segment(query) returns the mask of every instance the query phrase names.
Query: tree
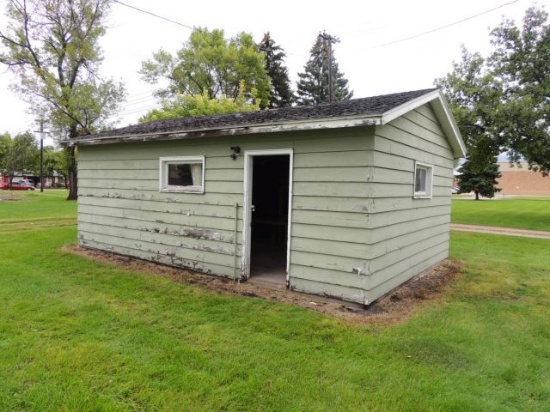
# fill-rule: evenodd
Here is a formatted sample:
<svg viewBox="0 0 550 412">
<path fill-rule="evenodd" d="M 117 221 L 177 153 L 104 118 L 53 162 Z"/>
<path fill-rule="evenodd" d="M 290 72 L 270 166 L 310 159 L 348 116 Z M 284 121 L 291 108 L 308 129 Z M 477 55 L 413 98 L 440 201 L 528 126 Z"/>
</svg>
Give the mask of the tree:
<svg viewBox="0 0 550 412">
<path fill-rule="evenodd" d="M 523 158 L 528 162 L 530 169 L 537 170 L 546 175 L 550 172 L 550 83 L 550 26 L 546 23 L 548 16 L 545 11 L 531 8 L 526 11 L 522 27 L 518 28 L 513 21 L 507 20 L 491 32 L 492 44 L 495 48 L 486 59 L 478 53 L 470 53 L 463 48 L 461 63 L 454 63 L 453 71 L 444 78 L 436 80 L 436 84 L 442 88 L 450 103 L 454 115 L 470 152 L 477 153 L 477 144 L 491 141 L 492 156 L 476 155 L 475 162 L 485 162 L 485 167 L 477 166 L 474 170 L 483 170 L 491 167 L 495 156 L 504 151 L 508 152 L 511 162 L 518 162 Z"/>
<path fill-rule="evenodd" d="M 499 119 L 500 133 L 511 154 L 511 159 L 517 161 L 522 157 L 526 159 L 530 168 L 546 175 L 550 172 L 550 98 L 550 26 L 548 22 L 548 13 L 541 9 L 533 8 L 528 9 L 525 14 L 522 27 L 517 27 L 513 21 L 507 19 L 498 27 L 492 31 L 492 44 L 496 47 L 489 59 L 488 63 L 493 73 L 501 79 L 502 100 L 503 104 Z"/>
<path fill-rule="evenodd" d="M 485 59 L 478 53 L 470 53 L 462 47 L 462 62 L 453 64 L 453 71 L 444 78 L 436 80 L 436 83 L 446 94 L 458 126 L 461 131 L 467 148 L 468 156 L 466 161 L 459 170 L 458 181 L 461 193 L 468 193 L 474 190 L 477 201 L 480 195 L 492 198 L 497 190 L 496 179 L 500 176 L 496 159 L 500 152 L 502 143 L 498 131 L 497 115 L 500 111 L 501 89 L 495 86 L 498 80 L 485 68 Z"/>
<path fill-rule="evenodd" d="M 266 32 L 262 40 L 258 45 L 259 50 L 265 55 L 265 65 L 267 73 L 271 81 L 271 88 L 270 92 L 271 96 L 268 107 L 272 108 L 290 106 L 294 100 L 294 95 L 291 89 L 288 71 L 284 64 L 284 60 L 286 55 L 283 49 L 277 45 L 271 37 L 269 32 Z"/>
<path fill-rule="evenodd" d="M 16 173 L 27 175 L 36 175 L 39 168 L 39 154 L 38 143 L 30 131 L 16 136 L 12 139 L 11 144 L 3 146 L 8 148 L 7 152 L 4 157 L 2 166 L 4 173 L 8 175 L 11 184 L 12 180 Z"/>
<path fill-rule="evenodd" d="M 339 41 L 326 33 L 319 34 L 315 43 L 310 52 L 310 58 L 304 68 L 304 72 L 298 74 L 299 78 L 297 85 L 298 104 L 309 105 L 329 102 L 332 93 L 334 101 L 350 100 L 353 96 L 353 92 L 348 90 L 348 81 L 340 71 L 332 50 L 332 43 Z"/>
<path fill-rule="evenodd" d="M 107 0 L 8 0 L 6 11 L 9 22 L 6 28 L 0 32 L 1 49 L 0 61 L 16 74 L 18 81 L 13 87 L 30 105 L 31 110 L 42 118 L 49 119 L 50 125 L 59 135 L 70 139 L 93 132 L 108 125 L 107 121 L 124 97 L 124 88 L 122 84 L 99 78 L 98 67 L 102 60 L 99 40 L 105 32 L 105 22 L 111 1 Z M 75 147 L 68 147 L 70 189 L 68 199 L 73 200 L 77 198 L 77 176 Z"/>
<path fill-rule="evenodd" d="M 240 91 L 236 98 L 230 98 L 223 96 L 219 98 L 210 98 L 205 90 L 202 95 L 193 96 L 186 94 L 177 96 L 171 99 L 163 100 L 161 109 L 154 109 L 139 119 L 140 123 L 158 120 L 165 120 L 174 118 L 189 117 L 194 117 L 210 115 L 223 114 L 260 110 L 260 101 L 254 98 L 254 89 L 252 93 L 253 102 L 248 102 L 244 95 L 245 85 L 242 81 Z"/>
<path fill-rule="evenodd" d="M 68 182 L 67 180 L 68 176 L 68 166 L 69 164 L 68 159 L 67 152 L 63 150 L 57 150 L 52 146 L 45 146 L 43 154 L 43 162 L 44 176 L 51 178 L 62 176 L 66 189 Z"/>
<path fill-rule="evenodd" d="M 486 138 L 481 138 L 471 149 L 467 159 L 458 170 L 460 173 L 457 178 L 460 190 L 459 193 L 469 193 L 473 191 L 475 194 L 475 200 L 479 200 L 479 195 L 490 198 L 493 198 L 496 192 L 501 190 L 496 187 L 497 180 L 501 175 L 497 161 L 497 156 L 494 155 L 494 141 Z"/>
<path fill-rule="evenodd" d="M 10 134 L 6 132 L 6 133 L 0 135 L 0 174 L 7 174 L 7 162 L 8 156 L 11 150 L 12 143 L 12 139 Z"/>
<path fill-rule="evenodd" d="M 161 49 L 153 55 L 153 59 L 143 62 L 140 72 L 143 80 L 151 84 L 156 84 L 162 80 L 169 82 L 167 86 L 156 91 L 157 96 L 164 99 L 173 98 L 179 95 L 202 96 L 205 90 L 209 99 L 225 97 L 237 99 L 242 81 L 246 84 L 245 98 L 252 98 L 252 90 L 256 89 L 256 96 L 263 104 L 269 102 L 270 81 L 265 68 L 265 60 L 253 40 L 251 35 L 243 32 L 228 40 L 224 36 L 224 31 L 217 29 L 210 31 L 205 28 L 198 28 L 193 30 L 188 41 L 173 55 Z"/>
</svg>

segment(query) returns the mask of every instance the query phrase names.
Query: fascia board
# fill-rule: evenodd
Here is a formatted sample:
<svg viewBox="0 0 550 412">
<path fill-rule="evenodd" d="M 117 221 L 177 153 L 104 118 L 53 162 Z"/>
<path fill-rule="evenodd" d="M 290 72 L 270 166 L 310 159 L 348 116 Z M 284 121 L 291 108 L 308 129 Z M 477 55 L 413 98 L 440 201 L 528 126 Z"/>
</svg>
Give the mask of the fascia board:
<svg viewBox="0 0 550 412">
<path fill-rule="evenodd" d="M 93 138 L 85 137 L 62 141 L 62 145 L 69 146 L 83 146 L 107 144 L 152 141 L 159 141 L 202 138 L 217 136 L 230 136 L 267 133 L 274 132 L 284 132 L 329 129 L 352 127 L 369 126 L 373 126 L 381 124 L 381 119 L 379 115 L 368 115 L 366 116 L 359 116 L 286 122 L 240 126 L 223 128 L 175 130 L 157 133 L 142 133 L 92 137 Z"/>
</svg>

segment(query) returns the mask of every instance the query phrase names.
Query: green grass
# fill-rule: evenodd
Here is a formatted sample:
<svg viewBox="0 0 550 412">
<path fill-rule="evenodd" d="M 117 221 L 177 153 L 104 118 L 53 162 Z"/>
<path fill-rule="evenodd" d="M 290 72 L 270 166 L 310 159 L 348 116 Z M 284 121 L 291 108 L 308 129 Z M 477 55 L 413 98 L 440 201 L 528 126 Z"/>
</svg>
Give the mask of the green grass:
<svg viewBox="0 0 550 412">
<path fill-rule="evenodd" d="M 48 227 L 54 225 L 74 225 L 76 213 L 76 202 L 63 201 L 67 196 L 67 190 L 50 189 L 43 192 L 36 191 L 32 192 L 0 191 L 0 233 L 7 231 L 27 230 L 34 229 L 38 227 Z"/>
<path fill-rule="evenodd" d="M 441 301 L 430 303 L 409 320 L 397 326 L 352 326 L 313 312 L 265 300 L 221 295 L 168 279 L 123 270 L 60 251 L 61 246 L 75 243 L 75 226 L 54 225 L 56 218 L 52 207 L 51 226 L 0 232 L 0 411 L 443 411 L 550 411 L 550 241 L 538 239 L 524 239 L 467 233 L 453 233 L 452 256 L 468 262 L 463 274 Z M 49 199 L 32 194 L 25 201 L 45 209 Z M 62 198 L 56 199 L 60 208 L 68 208 L 59 218 L 75 217 Z M 0 202 L 0 216 L 6 217 L 7 202 Z M 40 214 L 27 207 L 33 219 Z"/>
<path fill-rule="evenodd" d="M 452 222 L 456 223 L 525 229 L 550 231 L 550 197 L 542 197 L 538 198 L 515 198 L 484 200 L 476 201 L 468 199 L 454 199 L 452 205 Z"/>
</svg>

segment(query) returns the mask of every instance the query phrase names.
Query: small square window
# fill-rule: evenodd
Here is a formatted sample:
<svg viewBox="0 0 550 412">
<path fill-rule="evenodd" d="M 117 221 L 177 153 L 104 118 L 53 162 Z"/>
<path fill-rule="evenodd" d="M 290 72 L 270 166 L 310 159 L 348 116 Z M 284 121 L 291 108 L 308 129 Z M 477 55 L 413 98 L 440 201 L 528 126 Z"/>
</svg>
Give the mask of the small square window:
<svg viewBox="0 0 550 412">
<path fill-rule="evenodd" d="M 177 192 L 204 193 L 204 156 L 198 156 L 194 157 L 164 157 L 160 158 L 160 192 Z"/>
<path fill-rule="evenodd" d="M 432 198 L 433 178 L 433 166 L 417 162 L 415 165 L 414 195 L 413 198 Z"/>
</svg>

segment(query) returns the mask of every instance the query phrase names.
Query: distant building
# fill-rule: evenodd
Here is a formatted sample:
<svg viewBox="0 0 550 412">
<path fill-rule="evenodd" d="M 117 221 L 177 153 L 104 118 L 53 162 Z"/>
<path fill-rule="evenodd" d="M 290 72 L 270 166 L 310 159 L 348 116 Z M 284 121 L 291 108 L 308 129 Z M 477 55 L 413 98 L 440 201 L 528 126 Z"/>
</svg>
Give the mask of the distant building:
<svg viewBox="0 0 550 412">
<path fill-rule="evenodd" d="M 550 196 L 550 176 L 545 177 L 539 172 L 534 172 L 528 169 L 528 165 L 524 163 L 519 167 L 516 165 L 511 166 L 509 162 L 499 162 L 499 169 L 502 175 L 498 182 L 497 187 L 501 189 L 500 195 L 535 195 Z"/>
</svg>

